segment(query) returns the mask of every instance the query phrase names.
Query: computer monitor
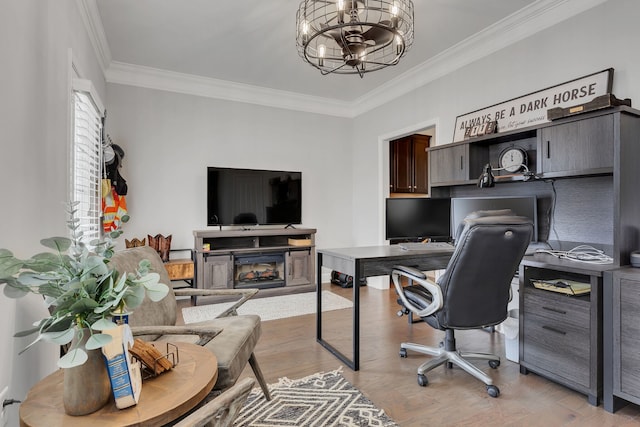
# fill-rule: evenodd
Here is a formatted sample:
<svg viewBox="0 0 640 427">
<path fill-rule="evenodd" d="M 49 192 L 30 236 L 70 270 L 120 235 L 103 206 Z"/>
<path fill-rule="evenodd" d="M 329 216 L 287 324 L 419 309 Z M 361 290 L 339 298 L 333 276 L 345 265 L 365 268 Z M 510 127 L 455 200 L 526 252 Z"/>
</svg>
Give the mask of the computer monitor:
<svg viewBox="0 0 640 427">
<path fill-rule="evenodd" d="M 435 241 L 450 241 L 451 219 L 451 199 L 447 198 L 390 198 L 386 199 L 386 240 L 422 240 L 428 238 Z"/>
<path fill-rule="evenodd" d="M 537 202 L 535 196 L 511 197 L 483 197 L 451 198 L 451 236 L 456 239 L 459 226 L 466 216 L 475 211 L 488 210 L 511 209 L 515 214 L 530 218 L 533 222 L 534 228 L 534 232 L 532 236 L 532 241 L 536 243 L 538 234 L 537 223 Z"/>
</svg>

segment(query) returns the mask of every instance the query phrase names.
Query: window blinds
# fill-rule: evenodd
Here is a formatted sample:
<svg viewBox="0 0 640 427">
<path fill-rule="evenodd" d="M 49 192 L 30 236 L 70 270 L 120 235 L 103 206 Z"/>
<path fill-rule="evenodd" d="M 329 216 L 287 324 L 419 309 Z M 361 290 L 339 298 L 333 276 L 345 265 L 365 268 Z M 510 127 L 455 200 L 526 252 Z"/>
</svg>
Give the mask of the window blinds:
<svg viewBox="0 0 640 427">
<path fill-rule="evenodd" d="M 92 90 L 86 90 L 86 83 L 74 80 L 73 104 L 73 133 L 72 166 L 71 201 L 78 202 L 76 216 L 80 221 L 79 227 L 83 234 L 82 241 L 88 245 L 91 241 L 99 238 L 101 233 L 101 204 L 102 152 L 102 107 Z"/>
</svg>

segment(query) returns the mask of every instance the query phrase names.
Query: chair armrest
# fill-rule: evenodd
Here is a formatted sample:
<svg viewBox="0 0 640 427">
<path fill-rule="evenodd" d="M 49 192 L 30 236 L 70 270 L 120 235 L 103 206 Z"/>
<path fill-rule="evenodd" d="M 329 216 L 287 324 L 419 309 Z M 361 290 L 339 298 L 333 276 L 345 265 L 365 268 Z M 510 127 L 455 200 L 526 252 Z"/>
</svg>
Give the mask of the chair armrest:
<svg viewBox="0 0 640 427">
<path fill-rule="evenodd" d="M 428 316 L 440 309 L 443 305 L 443 297 L 441 288 L 436 284 L 430 281 L 423 272 L 413 268 L 404 266 L 395 266 L 392 271 L 392 277 L 395 289 L 403 304 L 406 308 L 420 317 Z M 426 308 L 421 309 L 412 304 L 406 297 L 403 291 L 403 288 L 399 281 L 400 276 L 406 277 L 426 289 L 433 297 L 432 302 Z"/>
<path fill-rule="evenodd" d="M 231 315 L 237 315 L 237 308 L 243 304 L 257 293 L 259 289 L 250 288 L 246 289 L 177 289 L 173 291 L 176 296 L 187 296 L 191 297 L 196 296 L 219 296 L 224 297 L 241 296 L 241 298 L 237 301 L 233 305 L 217 316 L 217 318 L 230 316 Z"/>
<path fill-rule="evenodd" d="M 199 339 L 195 344 L 202 346 L 206 345 L 212 339 L 222 331 L 222 329 L 209 326 L 210 325 L 202 326 L 196 326 L 186 325 L 184 326 L 132 326 L 131 331 L 134 336 L 145 335 L 198 335 Z"/>
</svg>

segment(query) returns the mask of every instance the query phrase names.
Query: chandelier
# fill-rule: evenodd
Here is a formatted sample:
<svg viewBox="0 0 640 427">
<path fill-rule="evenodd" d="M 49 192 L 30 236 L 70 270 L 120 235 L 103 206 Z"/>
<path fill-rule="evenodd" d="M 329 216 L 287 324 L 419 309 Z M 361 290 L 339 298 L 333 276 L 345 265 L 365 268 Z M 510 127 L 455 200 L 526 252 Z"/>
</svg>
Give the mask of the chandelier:
<svg viewBox="0 0 640 427">
<path fill-rule="evenodd" d="M 296 43 L 299 55 L 308 63 L 320 70 L 323 75 L 332 73 L 343 74 L 359 74 L 361 78 L 366 73 L 397 64 L 402 56 L 408 51 L 414 41 L 414 8 L 412 0 L 304 0 L 300 3 L 296 19 Z"/>
</svg>

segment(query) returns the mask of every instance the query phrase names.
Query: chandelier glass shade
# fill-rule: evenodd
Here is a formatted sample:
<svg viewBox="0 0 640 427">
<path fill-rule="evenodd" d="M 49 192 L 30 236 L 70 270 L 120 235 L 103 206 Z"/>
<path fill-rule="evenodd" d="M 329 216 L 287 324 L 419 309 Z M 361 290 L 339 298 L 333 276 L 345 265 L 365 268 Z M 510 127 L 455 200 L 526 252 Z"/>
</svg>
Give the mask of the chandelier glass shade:
<svg viewBox="0 0 640 427">
<path fill-rule="evenodd" d="M 410 49 L 414 39 L 414 6 L 412 0 L 304 0 L 300 3 L 296 19 L 296 43 L 299 55 L 308 63 L 321 71 L 323 75 L 332 73 L 343 74 L 359 74 L 361 78 L 366 73 L 397 64 L 402 56 Z"/>
</svg>

